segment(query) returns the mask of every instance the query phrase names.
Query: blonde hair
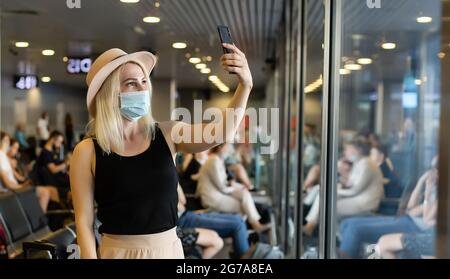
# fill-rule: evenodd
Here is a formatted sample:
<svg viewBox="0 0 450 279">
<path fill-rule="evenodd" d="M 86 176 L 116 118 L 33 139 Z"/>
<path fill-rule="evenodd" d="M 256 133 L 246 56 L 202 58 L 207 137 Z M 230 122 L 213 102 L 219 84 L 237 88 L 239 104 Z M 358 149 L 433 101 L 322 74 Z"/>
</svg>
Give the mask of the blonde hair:
<svg viewBox="0 0 450 279">
<path fill-rule="evenodd" d="M 123 151 L 124 142 L 123 137 L 123 123 L 119 105 L 120 81 L 120 77 L 121 71 L 126 64 L 123 64 L 111 73 L 105 81 L 95 97 L 93 109 L 93 117 L 86 126 L 86 133 L 87 137 L 95 138 L 103 151 L 109 154 L 113 151 Z M 149 74 L 141 63 L 136 61 L 128 62 L 139 65 L 147 78 L 147 85 L 150 93 L 149 112 L 138 121 L 138 125 L 142 127 L 147 137 L 154 139 L 155 131 L 155 122 L 152 115 L 151 106 L 151 96 L 152 88 L 149 77 Z"/>
</svg>

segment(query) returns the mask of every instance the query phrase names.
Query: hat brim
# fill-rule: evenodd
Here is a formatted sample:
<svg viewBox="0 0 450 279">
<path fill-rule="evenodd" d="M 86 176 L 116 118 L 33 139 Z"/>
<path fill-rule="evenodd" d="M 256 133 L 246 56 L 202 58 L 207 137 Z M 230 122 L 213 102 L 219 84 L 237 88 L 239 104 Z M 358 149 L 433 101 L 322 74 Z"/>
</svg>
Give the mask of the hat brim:
<svg viewBox="0 0 450 279">
<path fill-rule="evenodd" d="M 104 82 L 112 72 L 122 65 L 129 62 L 138 62 L 142 64 L 146 69 L 149 74 L 150 74 L 154 67 L 158 59 L 154 55 L 149 52 L 143 51 L 124 55 L 110 62 L 101 68 L 94 77 L 91 82 L 88 88 L 87 97 L 87 105 L 89 113 L 93 116 L 93 102 L 97 93 L 100 89 Z"/>
</svg>

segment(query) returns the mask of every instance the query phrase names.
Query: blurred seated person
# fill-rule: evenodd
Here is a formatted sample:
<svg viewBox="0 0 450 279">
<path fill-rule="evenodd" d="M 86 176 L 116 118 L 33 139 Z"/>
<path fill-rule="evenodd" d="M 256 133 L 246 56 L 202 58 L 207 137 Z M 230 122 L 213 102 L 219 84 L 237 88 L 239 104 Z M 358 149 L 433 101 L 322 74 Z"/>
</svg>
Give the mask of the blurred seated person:
<svg viewBox="0 0 450 279">
<path fill-rule="evenodd" d="M 192 225 L 189 225 L 189 217 L 183 219 L 182 216 L 187 212 L 185 207 L 186 203 L 186 199 L 182 189 L 179 184 L 177 188 L 178 196 L 178 216 L 179 214 L 178 226 L 181 230 L 181 236 L 188 234 L 195 236 L 195 244 L 203 248 L 202 255 L 202 259 L 210 259 L 220 251 L 223 247 L 223 241 L 221 237 L 213 229 L 196 226 L 196 224 L 190 223 Z M 182 243 L 187 241 L 181 237 Z"/>
<path fill-rule="evenodd" d="M 402 188 L 398 179 L 394 171 L 394 167 L 391 160 L 387 156 L 387 152 L 385 147 L 380 145 L 376 145 L 371 147 L 370 154 L 370 158 L 380 169 L 383 175 L 384 179 L 384 190 L 386 198 L 399 198 L 402 194 Z"/>
<path fill-rule="evenodd" d="M 311 168 L 318 164 L 320 157 L 320 142 L 318 138 L 315 134 L 315 125 L 306 123 L 303 128 L 304 144 L 303 164 L 305 171 L 305 175 L 308 174 Z"/>
<path fill-rule="evenodd" d="M 10 147 L 10 136 L 6 133 L 2 131 L 0 134 L 0 191 L 16 190 L 32 186 L 31 180 L 26 180 L 22 183 L 19 183 L 14 176 L 14 172 L 9 159 L 6 152 Z M 39 203 L 43 211 L 46 213 L 51 194 L 50 191 L 47 187 L 35 186 L 36 192 L 39 202 Z"/>
<path fill-rule="evenodd" d="M 236 150 L 232 144 L 228 144 L 230 149 L 233 151 L 228 154 L 230 155 L 225 158 L 225 164 L 228 170 L 232 172 L 237 180 L 244 186 L 249 190 L 252 190 L 254 187 L 248 175 L 247 171 L 243 165 L 241 156 Z"/>
<path fill-rule="evenodd" d="M 388 234 L 381 237 L 377 244 L 380 258 L 384 259 L 411 259 L 434 258 L 435 252 L 435 243 L 436 233 L 434 228 L 433 228 L 421 233 L 398 233 Z"/>
<path fill-rule="evenodd" d="M 199 177 L 199 173 L 201 166 L 205 163 L 208 158 L 208 151 L 203 151 L 203 152 L 192 154 L 189 153 L 184 156 L 182 167 L 182 172 L 180 176 L 180 183 L 184 192 L 190 194 L 195 194 L 196 192 Z"/>
<path fill-rule="evenodd" d="M 258 212 L 253 199 L 249 191 L 242 185 L 236 182 L 232 181 L 228 184 L 224 159 L 233 151 L 230 145 L 226 143 L 217 146 L 211 149 L 211 153 L 208 159 L 200 170 L 197 192 L 201 199 L 203 207 L 213 210 L 228 213 L 237 213 L 242 214 L 248 217 L 248 221 L 254 230 L 259 231 L 266 230 L 269 226 L 260 223 L 261 216 Z"/>
<path fill-rule="evenodd" d="M 347 178 L 341 176 L 338 184 L 336 210 L 338 220 L 347 217 L 366 214 L 373 212 L 377 210 L 380 202 L 384 195 L 383 182 L 383 178 L 380 169 L 367 157 L 368 153 L 368 147 L 364 142 L 357 140 L 345 145 L 344 152 L 344 156 L 345 160 L 351 162 L 352 168 Z M 305 234 L 312 235 L 319 221 L 319 196 L 317 196 L 311 209 L 306 218 L 307 223 L 304 227 Z"/>
<path fill-rule="evenodd" d="M 68 167 L 69 163 L 66 158 L 66 160 L 61 160 L 59 152 L 58 152 L 63 144 L 64 138 L 61 132 L 55 130 L 51 133 L 40 154 L 36 161 L 36 166 L 40 182 L 44 184 L 52 185 L 57 186 L 60 197 L 65 199 L 69 197 L 70 186 L 69 182 L 68 171 Z"/>
<path fill-rule="evenodd" d="M 429 206 L 437 201 L 437 180 L 438 176 L 437 165 L 437 156 L 433 160 L 432 169 L 426 172 L 418 181 L 409 199 L 407 207 L 407 214 L 400 216 L 374 216 L 351 218 L 345 220 L 340 224 L 341 243 L 339 248 L 341 256 L 348 258 L 357 258 L 360 254 L 360 249 L 363 243 L 376 243 L 382 235 L 393 233 L 420 233 L 429 229 L 432 222 L 430 216 L 434 215 L 434 208 Z"/>
<path fill-rule="evenodd" d="M 28 177 L 28 171 L 25 169 L 20 167 L 19 160 L 17 159 L 19 152 L 19 144 L 17 140 L 11 139 L 10 149 L 9 150 L 8 155 L 7 153 L 14 175 L 14 176 L 18 182 L 19 183 L 32 183 Z M 49 192 L 51 201 L 58 202 L 60 201 L 58 191 L 56 187 L 52 186 L 40 186 L 38 187 L 44 188 Z"/>
<path fill-rule="evenodd" d="M 178 206 L 178 211 L 179 217 L 178 226 L 182 228 L 193 228 L 197 229 L 201 228 L 215 231 L 221 238 L 231 237 L 233 241 L 233 246 L 235 255 L 240 258 L 243 255 L 250 249 L 246 224 L 240 216 L 236 214 L 229 214 L 198 211 L 186 211 L 185 205 L 186 201 L 183 191 L 179 186 L 178 188 L 178 195 L 179 199 Z"/>
</svg>

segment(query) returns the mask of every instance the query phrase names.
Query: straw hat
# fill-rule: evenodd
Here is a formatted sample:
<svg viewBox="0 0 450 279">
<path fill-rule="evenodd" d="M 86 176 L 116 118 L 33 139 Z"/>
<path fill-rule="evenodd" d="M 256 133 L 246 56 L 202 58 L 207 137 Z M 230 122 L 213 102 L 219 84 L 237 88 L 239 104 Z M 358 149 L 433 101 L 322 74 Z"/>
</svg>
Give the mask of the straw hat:
<svg viewBox="0 0 450 279">
<path fill-rule="evenodd" d="M 97 58 L 92 65 L 90 70 L 87 75 L 86 82 L 88 86 L 87 101 L 88 112 L 93 116 L 93 109 L 92 105 L 95 97 L 104 82 L 110 74 L 120 66 L 128 62 L 140 62 L 150 74 L 158 59 L 152 53 L 144 51 L 137 52 L 129 54 L 118 48 L 114 48 L 106 51 Z"/>
</svg>

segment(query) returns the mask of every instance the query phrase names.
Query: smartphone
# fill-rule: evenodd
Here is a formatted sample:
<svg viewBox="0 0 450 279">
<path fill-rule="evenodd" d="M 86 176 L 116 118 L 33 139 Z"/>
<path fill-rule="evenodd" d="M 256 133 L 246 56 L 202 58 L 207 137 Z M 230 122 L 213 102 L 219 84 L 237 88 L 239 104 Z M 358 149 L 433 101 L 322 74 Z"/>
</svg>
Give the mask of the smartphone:
<svg viewBox="0 0 450 279">
<path fill-rule="evenodd" d="M 233 42 L 228 26 L 220 25 L 216 28 L 218 28 L 219 35 L 221 42 L 222 43 L 233 44 Z M 223 50 L 224 54 L 233 53 L 233 51 L 229 49 L 222 46 Z"/>
</svg>

